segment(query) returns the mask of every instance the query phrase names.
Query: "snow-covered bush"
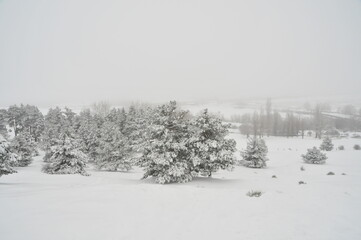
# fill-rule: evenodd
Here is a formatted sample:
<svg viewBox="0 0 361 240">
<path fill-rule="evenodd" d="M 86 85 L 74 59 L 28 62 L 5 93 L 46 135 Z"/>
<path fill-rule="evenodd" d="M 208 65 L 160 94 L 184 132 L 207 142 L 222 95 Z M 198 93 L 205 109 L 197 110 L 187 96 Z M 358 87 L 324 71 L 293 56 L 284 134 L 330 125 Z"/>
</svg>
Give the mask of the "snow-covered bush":
<svg viewBox="0 0 361 240">
<path fill-rule="evenodd" d="M 13 167 L 16 163 L 16 158 L 17 158 L 16 154 L 12 153 L 11 150 L 9 142 L 1 135 L 0 136 L 0 176 L 15 173 L 17 172 L 13 169 Z"/>
<path fill-rule="evenodd" d="M 256 137 L 249 139 L 246 150 L 240 153 L 243 159 L 242 158 L 241 164 L 244 166 L 254 168 L 262 168 L 266 167 L 266 161 L 268 161 L 268 159 L 266 156 L 268 152 L 268 149 L 266 145 L 264 140 Z"/>
<path fill-rule="evenodd" d="M 320 150 L 326 151 L 330 151 L 332 150 L 334 146 L 330 137 L 325 137 L 322 142 L 320 146 Z"/>
<path fill-rule="evenodd" d="M 34 142 L 31 136 L 26 132 L 21 132 L 12 140 L 11 144 L 11 148 L 14 153 L 16 153 L 18 157 L 16 166 L 23 167 L 28 166 L 33 160 L 33 156 L 35 152 L 36 154 L 36 147 Z"/>
<path fill-rule="evenodd" d="M 322 153 L 318 148 L 314 147 L 310 149 L 307 149 L 307 153 L 302 155 L 301 155 L 305 163 L 316 164 L 324 164 L 327 158 L 326 154 Z"/>
<path fill-rule="evenodd" d="M 192 123 L 193 131 L 192 136 L 189 140 L 187 146 L 191 152 L 191 158 L 193 166 L 192 172 L 198 173 L 204 176 L 211 176 L 212 174 L 220 169 L 225 169 L 232 170 L 235 164 L 236 160 L 233 153 L 236 151 L 236 142 L 232 139 L 227 139 L 225 138 L 228 133 L 227 125 L 222 124 L 221 120 L 208 114 L 208 110 L 204 110 L 202 114 L 195 119 Z"/>
<path fill-rule="evenodd" d="M 343 145 L 339 145 L 341 146 L 338 146 L 338 150 L 342 150 L 341 151 L 345 149 Z"/>
<path fill-rule="evenodd" d="M 355 149 L 353 150 L 361 150 L 361 149 L 360 145 L 356 144 L 355 144 L 353 148 Z"/>
<path fill-rule="evenodd" d="M 191 170 L 192 168 L 190 158 L 190 152 L 186 145 L 187 140 L 191 137 L 189 126 L 189 121 L 187 118 L 187 112 L 177 110 L 176 103 L 171 101 L 169 104 L 160 106 L 155 110 L 153 118 L 147 130 L 147 137 L 144 143 L 141 156 L 138 161 L 139 165 L 144 168 L 145 173 L 143 178 L 151 177 L 155 177 L 156 182 L 163 184 L 173 182 L 186 182 L 191 181 L 193 176 Z"/>
<path fill-rule="evenodd" d="M 60 136 L 60 140 L 58 140 L 58 144 L 52 147 L 52 154 L 48 161 L 48 163 L 44 165 L 43 170 L 45 173 L 52 174 L 76 174 L 78 173 L 82 175 L 88 175 L 85 170 L 87 160 L 88 160 L 87 156 L 79 149 L 77 142 L 73 139 L 64 134 Z"/>
<path fill-rule="evenodd" d="M 100 138 L 98 152 L 98 156 L 95 162 L 98 169 L 102 169 L 110 171 L 118 171 L 116 170 L 127 171 L 132 168 L 132 164 L 131 159 L 132 149 L 127 138 L 121 132 L 119 126 L 111 122 L 107 122 L 103 124 L 100 133 L 101 137 Z"/>
<path fill-rule="evenodd" d="M 259 197 L 263 194 L 262 193 L 261 191 L 256 191 L 250 190 L 252 191 L 247 192 L 247 196 L 252 197 Z"/>
</svg>

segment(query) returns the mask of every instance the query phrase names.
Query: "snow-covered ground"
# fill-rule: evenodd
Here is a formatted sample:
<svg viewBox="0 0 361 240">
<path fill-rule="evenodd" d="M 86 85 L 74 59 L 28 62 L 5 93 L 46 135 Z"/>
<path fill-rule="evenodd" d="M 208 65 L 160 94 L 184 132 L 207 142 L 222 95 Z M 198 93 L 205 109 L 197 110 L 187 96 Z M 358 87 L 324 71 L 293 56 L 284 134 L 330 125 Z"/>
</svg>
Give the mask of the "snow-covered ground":
<svg viewBox="0 0 361 240">
<path fill-rule="evenodd" d="M 19 173 L 0 177 L 0 240 L 22 240 L 113 239 L 155 239 L 159 240 L 180 239 L 263 239 L 289 240 L 294 239 L 316 239 L 321 240 L 360 239 L 361 233 L 361 151 L 356 151 L 352 148 L 354 144 L 361 144 L 361 139 L 344 139 L 334 140 L 335 146 L 344 145 L 345 151 L 334 150 L 326 154 L 329 158 L 325 165 L 312 165 L 302 163 L 300 155 L 308 148 L 320 144 L 320 140 L 308 138 L 303 140 L 299 138 L 266 138 L 270 160 L 266 169 L 251 169 L 237 166 L 233 172 L 223 171 L 216 174 L 211 178 L 197 178 L 191 183 L 160 185 L 151 180 L 140 180 L 142 173 L 140 168 L 126 173 L 120 172 L 105 172 L 90 170 L 91 176 L 87 177 L 78 175 L 50 175 L 40 172 L 42 161 L 40 156 L 28 167 L 17 169 Z M 246 139 L 237 133 L 233 133 L 229 136 L 236 139 L 239 150 L 246 146 Z M 245 194 L 251 190 L 263 191 L 262 197 L 249 197 Z M 326 175 L 330 171 L 335 172 L 333 176 Z M 306 184 L 298 185 L 303 180 Z M 299 169 L 304 165 L 305 171 Z"/>
</svg>

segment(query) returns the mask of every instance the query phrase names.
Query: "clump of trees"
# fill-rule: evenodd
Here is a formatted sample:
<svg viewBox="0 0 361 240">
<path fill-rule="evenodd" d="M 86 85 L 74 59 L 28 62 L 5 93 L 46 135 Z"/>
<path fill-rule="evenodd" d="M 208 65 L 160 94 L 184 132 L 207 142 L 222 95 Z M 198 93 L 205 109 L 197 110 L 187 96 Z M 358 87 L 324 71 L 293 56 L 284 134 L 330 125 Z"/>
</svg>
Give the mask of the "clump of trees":
<svg viewBox="0 0 361 240">
<path fill-rule="evenodd" d="M 163 184 L 173 182 L 187 182 L 192 180 L 196 176 L 201 175 L 209 176 L 220 169 L 232 169 L 235 163 L 235 159 L 233 155 L 235 151 L 235 140 L 224 139 L 227 133 L 227 126 L 222 124 L 219 118 L 209 115 L 206 109 L 199 117 L 192 121 L 188 112 L 177 109 L 176 102 L 170 102 L 170 103 L 159 107 L 155 110 L 151 122 L 147 131 L 147 139 L 143 146 L 141 157 L 139 159 L 139 165 L 145 169 L 144 179 L 151 176 L 155 178 L 156 182 Z"/>
<path fill-rule="evenodd" d="M 331 108 L 329 104 L 325 103 L 319 103 L 312 107 L 308 103 L 304 110 L 299 110 L 297 111 L 272 109 L 272 104 L 270 99 L 268 99 L 265 105 L 261 107 L 259 111 L 256 111 L 252 114 L 234 115 L 231 117 L 231 121 L 241 122 L 240 132 L 248 137 L 251 135 L 260 137 L 267 136 L 281 136 L 290 137 L 299 136 L 304 137 L 306 133 L 306 130 L 312 130 L 315 138 L 321 139 L 324 135 L 339 135 L 338 130 L 353 131 L 361 131 L 361 119 L 360 114 L 357 116 L 356 108 L 351 105 L 346 106 L 339 111 L 350 116 L 344 117 L 340 117 L 331 112 Z"/>
<path fill-rule="evenodd" d="M 44 161 L 48 163 L 44 168 L 44 172 L 53 173 L 80 173 L 84 170 L 71 170 L 70 164 L 81 157 L 72 156 L 70 160 L 66 160 L 65 156 L 59 155 L 59 151 L 65 151 L 64 143 L 68 149 L 74 149 L 85 154 L 90 161 L 100 170 L 113 171 L 127 171 L 136 165 L 141 167 L 146 171 L 143 178 L 154 177 L 157 183 L 185 182 L 190 181 L 196 176 L 210 176 L 215 172 L 221 169 L 231 170 L 235 163 L 234 153 L 236 149 L 234 140 L 226 139 L 228 132 L 228 125 L 223 124 L 219 118 L 210 114 L 205 110 L 199 116 L 193 117 L 187 111 L 179 110 L 175 101 L 155 108 L 146 105 L 131 105 L 127 111 L 123 109 L 109 109 L 104 103 L 93 106 L 93 110 L 84 110 L 78 115 L 67 109 L 63 110 L 59 108 L 51 109 L 45 117 L 45 127 L 42 137 L 43 147 L 46 152 Z M 76 147 L 70 147 L 72 141 L 68 139 L 76 139 Z M 61 138 L 65 135 L 67 136 L 66 141 Z M 86 165 L 78 161 L 80 166 Z"/>
</svg>

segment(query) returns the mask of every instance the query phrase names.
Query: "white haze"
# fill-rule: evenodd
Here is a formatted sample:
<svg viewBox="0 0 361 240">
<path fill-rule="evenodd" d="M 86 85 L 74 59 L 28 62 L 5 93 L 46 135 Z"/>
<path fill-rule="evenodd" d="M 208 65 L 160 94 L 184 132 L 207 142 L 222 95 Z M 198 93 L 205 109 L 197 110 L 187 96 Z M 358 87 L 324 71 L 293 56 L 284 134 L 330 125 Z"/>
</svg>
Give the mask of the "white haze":
<svg viewBox="0 0 361 240">
<path fill-rule="evenodd" d="M 129 100 L 154 101 L 181 100 L 192 100 L 212 98 L 223 99 L 258 96 L 291 96 L 337 94 L 358 94 L 361 88 L 361 1 L 352 0 L 324 1 L 228 1 L 194 0 L 172 1 L 88 1 L 12 1 L 0 1 L 0 106 L 18 103 L 42 104 L 75 103 L 83 104 L 100 100 L 116 101 Z"/>
</svg>

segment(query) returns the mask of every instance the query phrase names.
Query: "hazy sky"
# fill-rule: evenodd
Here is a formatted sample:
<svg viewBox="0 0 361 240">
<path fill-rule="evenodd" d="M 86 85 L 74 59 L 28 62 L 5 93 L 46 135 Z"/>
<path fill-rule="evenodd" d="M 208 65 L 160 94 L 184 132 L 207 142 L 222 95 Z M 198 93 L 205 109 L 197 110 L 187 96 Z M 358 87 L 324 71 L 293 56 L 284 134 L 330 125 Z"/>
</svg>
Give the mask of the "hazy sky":
<svg viewBox="0 0 361 240">
<path fill-rule="evenodd" d="M 66 103 L 87 103 L 98 100 L 151 100 L 156 101 L 175 100 L 189 100 L 205 98 L 239 98 L 251 96 L 279 96 L 333 94 L 357 94 L 361 92 L 361 0 L 329 0 L 269 1 L 214 0 L 115 1 L 76 1 L 0 0 L 0 105 L 19 103 L 43 104 Z"/>
</svg>

